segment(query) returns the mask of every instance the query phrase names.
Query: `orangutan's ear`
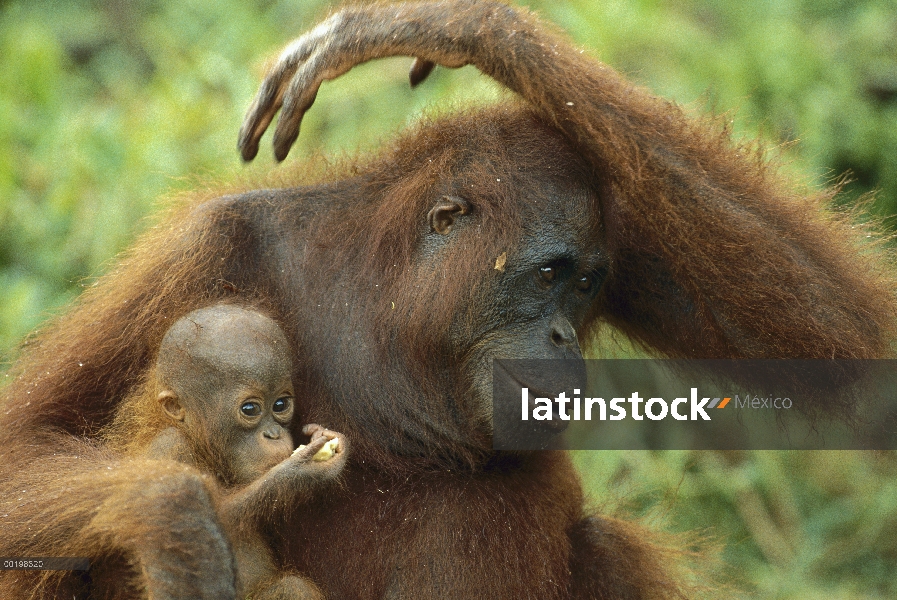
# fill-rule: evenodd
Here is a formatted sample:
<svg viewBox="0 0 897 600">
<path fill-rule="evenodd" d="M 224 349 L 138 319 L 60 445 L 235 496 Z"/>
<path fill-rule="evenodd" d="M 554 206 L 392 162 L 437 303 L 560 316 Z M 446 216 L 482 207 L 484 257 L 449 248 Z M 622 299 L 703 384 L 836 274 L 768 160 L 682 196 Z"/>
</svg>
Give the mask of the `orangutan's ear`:
<svg viewBox="0 0 897 600">
<path fill-rule="evenodd" d="M 432 209 L 428 212 L 428 220 L 431 230 L 441 235 L 445 235 L 451 232 L 457 218 L 467 214 L 471 211 L 471 204 L 466 200 L 456 196 L 443 196 Z"/>
<path fill-rule="evenodd" d="M 182 422 L 185 418 L 185 410 L 181 404 L 177 395 L 173 391 L 165 390 L 158 395 L 157 400 L 167 416 L 176 421 Z"/>
</svg>

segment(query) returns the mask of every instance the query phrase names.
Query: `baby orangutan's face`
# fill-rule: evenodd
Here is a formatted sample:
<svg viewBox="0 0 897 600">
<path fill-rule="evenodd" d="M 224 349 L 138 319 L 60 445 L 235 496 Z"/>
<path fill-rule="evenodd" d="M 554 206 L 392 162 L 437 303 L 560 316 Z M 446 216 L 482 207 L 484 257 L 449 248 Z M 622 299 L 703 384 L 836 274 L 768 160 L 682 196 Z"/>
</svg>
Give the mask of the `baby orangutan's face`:
<svg viewBox="0 0 897 600">
<path fill-rule="evenodd" d="M 204 377 L 205 382 L 197 397 L 186 400 L 185 405 L 195 404 L 198 420 L 206 433 L 206 442 L 218 467 L 229 483 L 240 485 L 254 481 L 272 467 L 288 457 L 295 448 L 289 429 L 294 411 L 294 392 L 290 376 L 289 357 L 284 348 L 274 349 L 268 346 L 248 347 L 244 345 L 244 352 L 235 360 L 222 361 L 213 372 Z"/>
<path fill-rule="evenodd" d="M 238 485 L 248 483 L 263 475 L 267 470 L 289 457 L 294 448 L 293 440 L 288 429 L 294 412 L 294 396 L 292 383 L 288 371 L 284 376 L 255 381 L 232 381 L 222 386 L 218 396 L 221 408 L 219 415 L 208 415 L 219 419 L 224 446 L 211 442 L 218 447 L 233 483 Z"/>
</svg>

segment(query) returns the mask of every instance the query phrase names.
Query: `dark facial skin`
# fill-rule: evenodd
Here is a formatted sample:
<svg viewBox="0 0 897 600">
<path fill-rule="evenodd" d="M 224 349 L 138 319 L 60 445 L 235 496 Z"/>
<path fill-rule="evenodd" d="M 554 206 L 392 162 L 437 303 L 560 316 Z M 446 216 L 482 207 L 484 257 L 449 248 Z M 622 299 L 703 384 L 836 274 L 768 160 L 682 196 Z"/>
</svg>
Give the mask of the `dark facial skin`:
<svg viewBox="0 0 897 600">
<path fill-rule="evenodd" d="M 496 270 L 491 286 L 471 302 L 478 307 L 476 323 L 462 316 L 452 328 L 449 341 L 454 355 L 467 356 L 467 374 L 473 385 L 473 401 L 482 429 L 492 429 L 493 403 L 506 402 L 518 415 L 520 387 L 527 387 L 538 397 L 555 394 L 550 391 L 584 387 L 585 369 L 574 366 L 582 364 L 579 331 L 606 277 L 609 261 L 604 242 L 586 224 L 597 221 L 595 201 L 580 189 L 550 179 L 550 173 L 545 173 L 545 187 L 524 207 L 522 239 L 517 247 L 508 249 L 500 273 Z M 431 211 L 431 232 L 425 241 L 424 257 L 428 256 L 427 247 L 470 243 L 477 235 L 475 205 L 468 210 L 468 203 L 459 197 L 454 208 L 447 197 Z M 505 363 L 496 369 L 493 390 L 493 360 L 504 359 L 565 360 L 562 371 L 546 370 L 545 363 Z M 549 428 L 566 423 L 560 419 L 538 423 Z"/>
<path fill-rule="evenodd" d="M 166 413 L 183 429 L 196 455 L 204 458 L 228 484 L 243 485 L 254 480 L 291 455 L 294 445 L 288 428 L 294 412 L 294 392 L 291 380 L 291 360 L 287 342 L 273 321 L 259 314 L 222 305 L 192 313 L 174 325 L 163 341 L 159 359 L 159 369 L 163 387 L 158 399 Z"/>
</svg>

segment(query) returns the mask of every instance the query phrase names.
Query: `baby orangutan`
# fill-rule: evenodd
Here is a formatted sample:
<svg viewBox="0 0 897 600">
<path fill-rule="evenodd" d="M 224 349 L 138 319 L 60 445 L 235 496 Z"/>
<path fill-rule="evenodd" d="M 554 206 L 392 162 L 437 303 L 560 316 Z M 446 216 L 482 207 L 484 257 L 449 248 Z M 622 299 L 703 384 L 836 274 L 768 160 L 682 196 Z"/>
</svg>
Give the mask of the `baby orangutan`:
<svg viewBox="0 0 897 600">
<path fill-rule="evenodd" d="M 294 393 L 291 377 L 291 353 L 285 336 L 275 321 L 253 310 L 231 305 L 216 305 L 191 312 L 174 323 L 163 338 L 155 367 L 156 400 L 171 425 L 153 437 L 147 452 L 149 458 L 178 460 L 216 477 L 219 487 L 217 506 L 221 524 L 231 543 L 236 563 L 238 597 L 271 600 L 283 598 L 322 598 L 319 589 L 307 579 L 281 572 L 261 531 L 264 520 L 311 499 L 325 484 L 338 476 L 346 463 L 347 445 L 342 435 L 315 425 L 306 425 L 301 431 L 312 438 L 308 445 L 295 449 L 289 429 L 294 410 Z"/>
</svg>

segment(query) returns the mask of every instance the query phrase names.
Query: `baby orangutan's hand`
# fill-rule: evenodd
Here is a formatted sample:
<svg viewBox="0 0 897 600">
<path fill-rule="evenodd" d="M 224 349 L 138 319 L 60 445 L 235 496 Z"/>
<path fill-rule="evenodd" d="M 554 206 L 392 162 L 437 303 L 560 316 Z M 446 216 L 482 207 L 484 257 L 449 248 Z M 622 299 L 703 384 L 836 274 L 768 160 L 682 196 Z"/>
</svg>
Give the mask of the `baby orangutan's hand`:
<svg viewBox="0 0 897 600">
<path fill-rule="evenodd" d="M 347 455 L 348 446 L 344 436 L 337 432 L 325 428 L 316 424 L 306 424 L 302 430 L 303 434 L 311 437 L 309 445 L 300 445 L 293 453 L 292 457 L 304 462 L 310 460 L 314 462 L 327 463 L 326 468 L 335 470 L 334 475 L 344 466 Z"/>
<path fill-rule="evenodd" d="M 312 500 L 342 472 L 348 456 L 348 444 L 344 435 L 314 424 L 304 425 L 302 432 L 311 438 L 308 444 L 297 447 L 290 456 L 269 470 L 267 474 L 245 487 L 224 496 L 221 502 L 222 518 L 238 521 L 245 515 L 251 513 L 254 507 L 269 506 L 281 499 L 289 498 L 289 502 L 301 503 Z"/>
</svg>

